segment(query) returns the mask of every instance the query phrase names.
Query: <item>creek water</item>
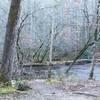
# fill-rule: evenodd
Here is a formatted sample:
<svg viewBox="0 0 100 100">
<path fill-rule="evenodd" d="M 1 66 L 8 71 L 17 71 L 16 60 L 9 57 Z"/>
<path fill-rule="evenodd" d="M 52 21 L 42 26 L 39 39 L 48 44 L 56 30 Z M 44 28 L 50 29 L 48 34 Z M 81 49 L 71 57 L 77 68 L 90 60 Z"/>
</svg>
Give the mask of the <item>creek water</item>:
<svg viewBox="0 0 100 100">
<path fill-rule="evenodd" d="M 32 66 L 34 67 L 30 66 L 32 67 L 26 67 L 25 66 L 23 75 L 25 78 L 38 79 L 46 79 L 48 75 L 48 67 L 46 66 Z M 78 65 L 74 65 L 70 71 L 71 76 L 73 76 L 73 77 L 78 79 L 87 80 L 90 72 L 91 64 L 90 62 L 90 64 Z M 68 67 L 67 65 L 54 65 L 52 68 L 52 72 L 51 70 L 52 74 L 52 77 L 55 78 L 61 77 L 65 72 Z M 94 76 L 95 81 L 96 80 L 100 80 L 100 63 L 98 63 L 95 65 Z"/>
</svg>

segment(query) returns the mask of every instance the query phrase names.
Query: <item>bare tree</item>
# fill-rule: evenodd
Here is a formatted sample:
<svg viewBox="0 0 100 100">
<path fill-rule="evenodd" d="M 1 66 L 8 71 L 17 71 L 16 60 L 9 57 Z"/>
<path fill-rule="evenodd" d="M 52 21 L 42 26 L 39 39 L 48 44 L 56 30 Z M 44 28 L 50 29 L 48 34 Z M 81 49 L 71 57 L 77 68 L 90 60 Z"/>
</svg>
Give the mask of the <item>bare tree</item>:
<svg viewBox="0 0 100 100">
<path fill-rule="evenodd" d="M 49 58 L 49 62 L 48 75 L 49 80 L 51 78 L 51 74 L 52 62 L 52 56 L 53 50 L 52 52 L 53 48 L 53 44 L 54 32 L 54 21 L 52 17 L 52 31 L 50 39 L 50 45 Z"/>
<path fill-rule="evenodd" d="M 94 70 L 95 64 L 95 60 L 96 46 L 96 42 L 99 41 L 98 38 L 98 34 L 100 30 L 99 26 L 99 22 L 100 18 L 99 18 L 100 4 L 100 0 L 98 0 L 98 2 L 96 12 L 96 24 L 95 22 L 96 26 L 94 34 L 94 44 L 92 48 L 93 49 L 93 53 L 92 64 L 89 76 L 89 79 L 93 79 L 94 75 Z"/>
</svg>

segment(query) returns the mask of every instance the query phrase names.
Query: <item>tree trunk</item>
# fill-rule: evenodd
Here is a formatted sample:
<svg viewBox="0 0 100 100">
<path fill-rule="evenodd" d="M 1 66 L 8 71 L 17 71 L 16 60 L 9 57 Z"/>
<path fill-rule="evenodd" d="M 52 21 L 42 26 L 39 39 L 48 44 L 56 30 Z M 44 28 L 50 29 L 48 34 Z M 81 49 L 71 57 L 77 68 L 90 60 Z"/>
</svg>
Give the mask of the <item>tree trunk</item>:
<svg viewBox="0 0 100 100">
<path fill-rule="evenodd" d="M 96 48 L 96 44 L 94 44 L 92 48 L 93 49 L 92 54 L 93 55 L 91 68 L 90 70 L 89 79 L 92 80 L 93 80 L 94 76 L 94 72 L 95 62 L 95 58 Z"/>
<path fill-rule="evenodd" d="M 50 46 L 49 57 L 49 61 L 48 74 L 48 79 L 52 78 L 51 77 L 51 73 L 52 65 L 52 61 L 53 49 L 53 45 L 54 33 L 54 21 L 52 17 L 52 31 L 50 39 Z"/>
<path fill-rule="evenodd" d="M 19 15 L 20 7 L 21 0 L 12 0 L 11 3 L 10 9 L 9 13 L 8 20 L 6 28 L 6 32 L 5 39 L 4 47 L 2 61 L 1 69 L 0 72 L 1 70 L 1 75 L 6 79 L 4 80 L 10 81 L 12 78 L 13 65 L 14 61 L 14 54 L 16 39 L 16 27 L 18 20 Z"/>
<path fill-rule="evenodd" d="M 95 43 L 93 47 L 93 53 L 92 64 L 89 76 L 89 80 L 90 78 L 92 80 L 94 76 L 94 71 L 95 63 L 95 59 L 96 47 L 96 43 L 98 40 L 98 34 L 100 29 L 99 26 L 99 22 L 100 18 L 97 16 L 99 16 L 100 6 L 100 0 L 98 0 L 97 8 L 96 15 L 96 27 L 94 35 L 94 42 L 95 40 L 94 44 Z"/>
</svg>

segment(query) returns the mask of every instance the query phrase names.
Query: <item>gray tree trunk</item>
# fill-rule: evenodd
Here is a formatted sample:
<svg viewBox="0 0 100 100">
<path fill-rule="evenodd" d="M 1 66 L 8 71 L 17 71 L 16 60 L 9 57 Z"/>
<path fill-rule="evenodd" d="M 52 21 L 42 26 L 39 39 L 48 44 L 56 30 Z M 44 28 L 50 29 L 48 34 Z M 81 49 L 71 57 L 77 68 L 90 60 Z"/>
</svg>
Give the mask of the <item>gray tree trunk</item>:
<svg viewBox="0 0 100 100">
<path fill-rule="evenodd" d="M 52 17 L 52 31 L 50 39 L 50 46 L 49 57 L 49 61 L 48 74 L 48 79 L 52 78 L 51 77 L 51 73 L 52 65 L 52 61 L 53 49 L 53 45 L 54 33 L 54 19 Z"/>
<path fill-rule="evenodd" d="M 11 0 L 11 4 L 9 13 L 8 20 L 6 28 L 6 32 L 4 46 L 3 54 L 2 61 L 1 69 L 0 70 L 3 77 L 8 81 L 10 81 L 12 78 L 13 65 L 14 61 L 14 53 L 16 41 L 16 27 L 18 20 L 19 15 L 20 7 L 21 0 Z"/>
<path fill-rule="evenodd" d="M 94 79 L 94 72 L 95 62 L 96 64 L 95 59 L 96 48 L 96 44 L 94 44 L 92 48 L 93 49 L 92 52 L 93 58 L 92 59 L 92 63 L 89 76 L 89 79 L 92 80 Z"/>
</svg>

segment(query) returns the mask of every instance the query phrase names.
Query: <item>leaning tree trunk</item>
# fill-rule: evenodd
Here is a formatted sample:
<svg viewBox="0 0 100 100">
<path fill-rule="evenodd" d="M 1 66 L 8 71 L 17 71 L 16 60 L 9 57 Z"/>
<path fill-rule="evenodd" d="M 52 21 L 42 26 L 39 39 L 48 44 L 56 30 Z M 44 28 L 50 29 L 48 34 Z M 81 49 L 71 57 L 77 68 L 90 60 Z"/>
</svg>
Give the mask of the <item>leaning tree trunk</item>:
<svg viewBox="0 0 100 100">
<path fill-rule="evenodd" d="M 91 38 L 90 36 L 87 42 L 80 52 L 79 53 L 75 58 L 74 60 L 69 66 L 65 73 L 66 74 L 68 74 L 70 70 L 79 58 L 84 54 L 86 50 L 94 44 L 94 42 L 91 42 Z"/>
<path fill-rule="evenodd" d="M 9 13 L 8 20 L 6 28 L 6 32 L 4 46 L 3 54 L 2 63 L 0 71 L 1 71 L 1 76 L 4 77 L 5 80 L 10 81 L 12 78 L 12 74 L 14 59 L 14 54 L 16 39 L 16 27 L 18 20 L 19 15 L 20 7 L 21 0 L 11 0 L 11 4 Z"/>
</svg>

